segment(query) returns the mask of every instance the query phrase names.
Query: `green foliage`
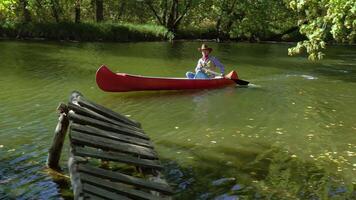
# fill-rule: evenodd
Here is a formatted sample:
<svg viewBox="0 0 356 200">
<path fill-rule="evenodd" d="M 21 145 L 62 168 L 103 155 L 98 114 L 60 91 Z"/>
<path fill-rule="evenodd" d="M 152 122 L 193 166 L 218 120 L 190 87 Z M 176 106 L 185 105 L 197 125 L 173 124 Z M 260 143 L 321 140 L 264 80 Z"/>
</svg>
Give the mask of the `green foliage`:
<svg viewBox="0 0 356 200">
<path fill-rule="evenodd" d="M 326 41 L 330 41 L 330 38 L 341 43 L 354 43 L 356 38 L 356 1 L 352 0 L 311 0 L 307 1 L 303 0 L 289 0 L 289 7 L 298 14 L 299 18 L 300 32 L 307 36 L 307 40 L 299 42 L 295 47 L 289 49 L 289 55 L 293 55 L 301 53 L 304 49 L 308 53 L 311 60 L 321 59 L 324 55 L 322 52 L 326 45 Z"/>
<path fill-rule="evenodd" d="M 0 34 L 7 37 L 26 38 L 44 38 L 58 40 L 66 40 L 89 41 L 138 41 L 161 40 L 167 39 L 170 35 L 165 27 L 154 25 L 139 25 L 127 23 L 126 24 L 110 23 L 82 23 L 78 24 L 74 23 L 63 22 L 61 23 L 31 23 L 25 24 L 19 23 L 15 24 L 7 23 L 0 26 Z"/>
<path fill-rule="evenodd" d="M 122 34 L 121 38 L 131 38 L 136 35 L 138 39 L 147 38 L 152 39 L 157 32 L 160 39 L 164 34 L 166 39 L 180 38 L 189 39 L 227 39 L 257 41 L 275 40 L 298 41 L 296 46 L 289 49 L 288 54 L 293 55 L 306 52 L 312 60 L 321 59 L 324 55 L 323 51 L 328 43 L 354 43 L 356 38 L 356 0 L 257 0 L 259 1 L 237 0 L 137 0 L 133 1 L 121 0 L 105 0 L 103 6 L 104 21 L 103 30 L 96 30 L 102 26 L 95 24 L 96 10 L 95 0 L 1 0 L 0 5 L 0 23 L 5 28 L 7 23 L 12 24 L 33 23 L 27 26 L 13 25 L 12 28 L 18 28 L 6 36 L 16 35 L 23 35 L 30 37 L 41 35 L 52 39 L 58 37 L 47 31 L 42 31 L 49 29 L 54 30 L 58 28 L 61 33 L 58 39 L 64 37 L 79 39 L 78 37 L 84 36 L 83 41 L 91 38 L 95 40 L 108 39 L 108 36 L 103 36 L 102 32 L 113 37 L 112 40 L 118 40 L 115 33 L 128 31 L 133 34 L 129 36 Z M 170 31 L 166 32 L 160 29 L 152 30 L 152 25 L 145 26 L 139 25 L 134 29 L 132 24 L 159 24 Z M 77 26 L 71 24 L 75 19 L 76 14 L 80 14 L 80 22 L 85 23 Z M 80 32 L 83 29 L 90 29 L 89 33 Z M 47 28 L 37 24 L 46 24 Z M 67 29 L 62 24 L 69 24 Z M 95 35 L 88 37 L 88 33 Z M 10 28 L 2 33 L 10 31 Z"/>
<path fill-rule="evenodd" d="M 0 22 L 3 22 L 10 19 L 16 18 L 15 10 L 17 5 L 16 0 L 3 0 L 1 1 L 0 2 Z"/>
<path fill-rule="evenodd" d="M 261 0 L 252 2 L 246 1 L 239 5 L 238 8 L 243 14 L 243 16 L 238 23 L 235 23 L 231 32 L 231 37 L 240 38 L 245 38 L 251 40 L 265 40 L 271 38 L 275 35 L 281 34 L 290 28 L 295 26 L 296 20 L 296 16 L 290 13 L 283 2 L 279 0 Z"/>
</svg>

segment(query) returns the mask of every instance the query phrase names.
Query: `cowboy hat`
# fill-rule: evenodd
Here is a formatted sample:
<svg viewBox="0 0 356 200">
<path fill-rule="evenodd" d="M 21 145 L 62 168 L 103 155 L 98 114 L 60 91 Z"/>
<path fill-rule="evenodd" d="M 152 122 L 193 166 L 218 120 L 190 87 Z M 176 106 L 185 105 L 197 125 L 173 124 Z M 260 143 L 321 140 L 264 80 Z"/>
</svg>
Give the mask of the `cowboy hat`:
<svg viewBox="0 0 356 200">
<path fill-rule="evenodd" d="M 201 48 L 198 48 L 198 51 L 209 50 L 210 53 L 213 49 L 209 47 L 205 44 L 202 44 Z"/>
</svg>

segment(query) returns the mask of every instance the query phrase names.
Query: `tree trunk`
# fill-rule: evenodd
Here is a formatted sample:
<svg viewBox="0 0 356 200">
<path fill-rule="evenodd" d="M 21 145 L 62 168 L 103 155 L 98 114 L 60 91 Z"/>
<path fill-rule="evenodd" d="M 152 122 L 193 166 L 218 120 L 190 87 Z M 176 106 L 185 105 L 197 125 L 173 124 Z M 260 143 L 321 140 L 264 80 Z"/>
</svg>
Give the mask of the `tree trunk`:
<svg viewBox="0 0 356 200">
<path fill-rule="evenodd" d="M 20 0 L 20 4 L 23 15 L 23 20 L 26 24 L 27 23 L 32 21 L 30 12 L 29 11 L 27 8 L 28 4 L 28 1 L 26 0 Z"/>
<path fill-rule="evenodd" d="M 96 21 L 98 22 L 102 22 L 104 20 L 103 11 L 103 0 L 96 0 Z"/>
<path fill-rule="evenodd" d="M 81 10 L 80 8 L 81 0 L 76 0 L 75 9 L 75 23 L 80 23 Z"/>
<path fill-rule="evenodd" d="M 60 21 L 59 16 L 60 9 L 59 6 L 59 1 L 57 0 L 51 0 L 51 7 L 53 16 L 55 19 L 56 23 L 58 23 Z"/>
<path fill-rule="evenodd" d="M 120 20 L 122 16 L 124 13 L 126 5 L 126 1 L 125 1 L 121 2 L 121 3 L 118 8 L 118 11 L 117 20 Z"/>
</svg>

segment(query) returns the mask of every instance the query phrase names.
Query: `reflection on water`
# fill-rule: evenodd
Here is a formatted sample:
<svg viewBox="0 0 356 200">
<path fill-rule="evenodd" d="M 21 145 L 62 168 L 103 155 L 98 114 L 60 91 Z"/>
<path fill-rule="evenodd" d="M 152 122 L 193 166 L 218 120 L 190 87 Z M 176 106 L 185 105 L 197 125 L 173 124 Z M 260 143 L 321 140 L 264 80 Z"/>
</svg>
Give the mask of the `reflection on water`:
<svg viewBox="0 0 356 200">
<path fill-rule="evenodd" d="M 141 122 L 143 127 L 155 143 L 156 148 L 166 167 L 165 173 L 178 192 L 177 199 L 322 199 L 351 199 L 355 197 L 354 187 L 356 182 L 356 143 L 353 138 L 356 132 L 356 90 L 355 47 L 331 47 L 325 60 L 313 63 L 302 57 L 286 57 L 288 45 L 235 43 L 212 43 L 213 53 L 226 65 L 227 71 L 237 69 L 241 78 L 252 83 L 247 87 L 236 86 L 220 89 L 196 91 L 173 91 L 114 93 L 104 93 L 97 88 L 94 78 L 96 69 L 103 63 L 115 71 L 152 76 L 184 76 L 185 72 L 193 69 L 200 54 L 196 49 L 202 44 L 194 42 L 107 43 L 8 42 L 1 40 L 0 45 L 0 106 L 0 199 L 51 199 L 70 198 L 68 183 L 65 178 L 55 180 L 44 168 L 47 154 L 57 120 L 55 109 L 59 102 L 66 102 L 71 90 L 78 90 L 90 99 Z M 67 153 L 65 149 L 62 162 L 65 173 Z"/>
</svg>

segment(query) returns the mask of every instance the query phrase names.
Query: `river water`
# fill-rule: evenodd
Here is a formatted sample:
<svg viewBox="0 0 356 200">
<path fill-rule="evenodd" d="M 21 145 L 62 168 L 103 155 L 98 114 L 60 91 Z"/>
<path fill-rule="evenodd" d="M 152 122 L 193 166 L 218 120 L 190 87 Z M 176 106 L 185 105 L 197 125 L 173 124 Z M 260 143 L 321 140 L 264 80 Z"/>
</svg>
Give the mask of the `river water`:
<svg viewBox="0 0 356 200">
<path fill-rule="evenodd" d="M 165 167 L 165 176 L 177 192 L 176 199 L 355 199 L 356 168 L 356 46 L 328 47 L 326 59 L 316 62 L 308 61 L 305 56 L 291 57 L 286 55 L 289 44 L 207 43 L 214 48 L 213 53 L 226 67 L 227 71 L 236 69 L 240 77 L 253 83 L 248 87 L 229 87 L 221 89 L 194 91 L 172 91 L 113 93 L 104 93 L 95 84 L 95 72 L 100 65 L 105 64 L 114 71 L 141 75 L 170 77 L 183 76 L 186 71 L 193 70 L 200 55 L 197 49 L 202 43 L 195 42 L 103 43 L 30 42 L 0 41 L 0 199 L 58 199 L 70 197 L 70 189 L 66 182 L 54 180 L 44 166 L 57 121 L 56 108 L 59 102 L 66 102 L 71 91 L 78 90 L 87 98 L 141 122 L 146 132 L 150 136 Z M 66 171 L 67 143 L 60 163 Z"/>
</svg>

